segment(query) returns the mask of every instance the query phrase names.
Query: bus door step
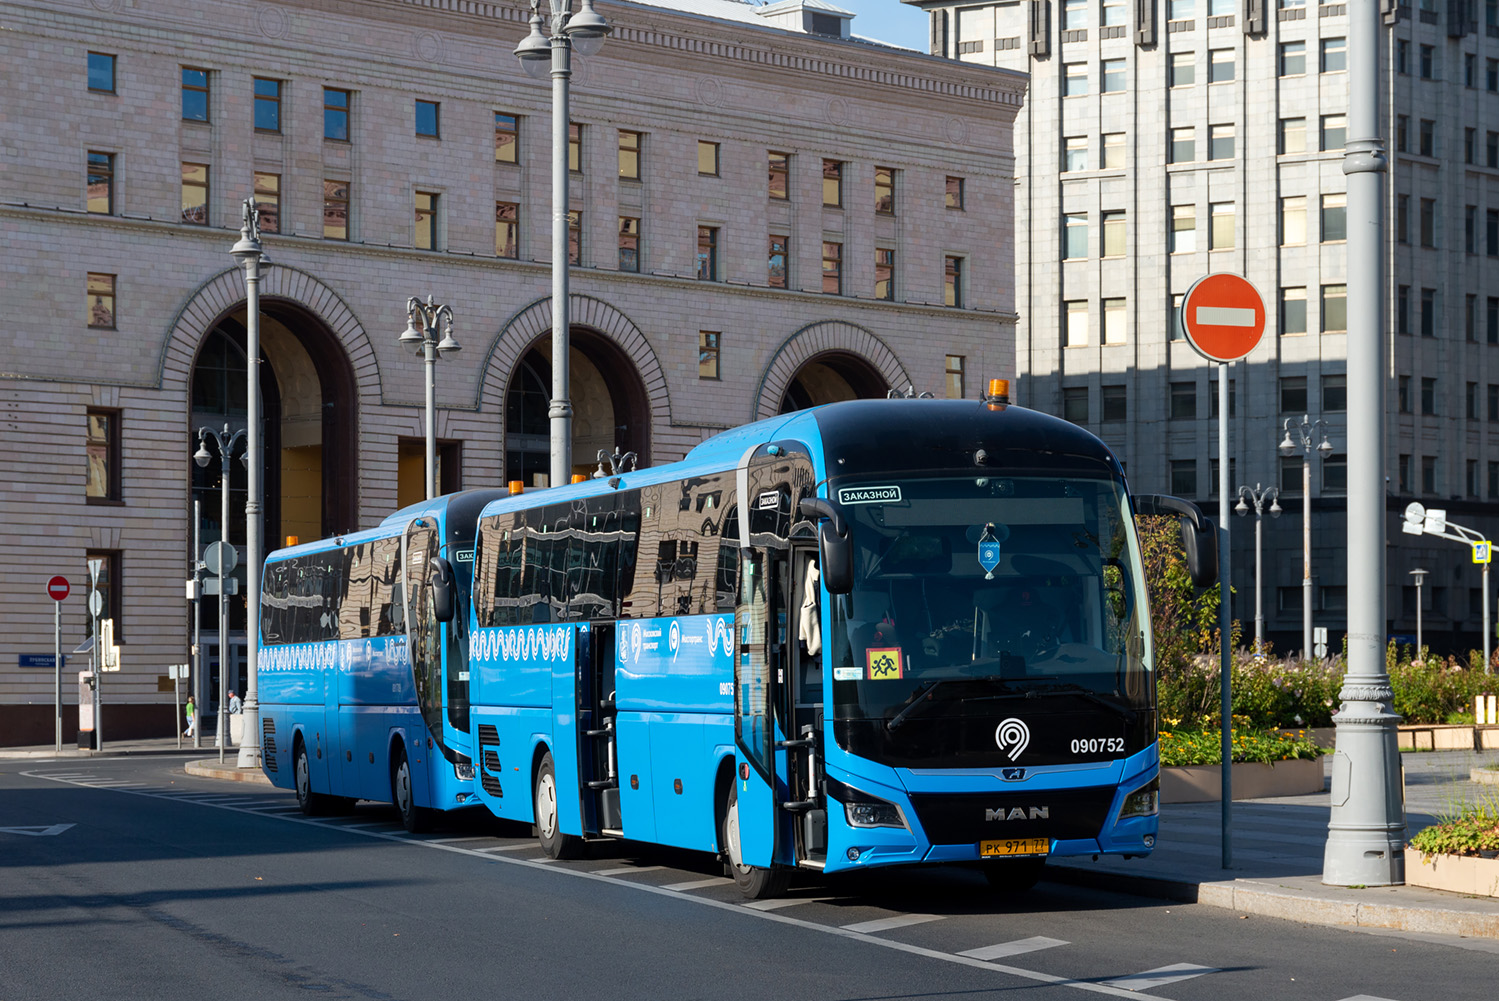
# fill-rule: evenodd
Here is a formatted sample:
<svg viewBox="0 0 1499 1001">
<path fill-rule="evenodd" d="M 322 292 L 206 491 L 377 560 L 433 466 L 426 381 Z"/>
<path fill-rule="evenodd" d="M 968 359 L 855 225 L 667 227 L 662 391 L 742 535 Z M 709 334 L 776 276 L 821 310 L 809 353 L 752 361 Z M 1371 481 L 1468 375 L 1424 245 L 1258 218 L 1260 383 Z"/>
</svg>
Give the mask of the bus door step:
<svg viewBox="0 0 1499 1001">
<path fill-rule="evenodd" d="M 622 830 L 605 828 L 607 829 L 601 829 L 600 833 L 603 835 L 615 838 L 623 838 L 624 836 Z"/>
</svg>

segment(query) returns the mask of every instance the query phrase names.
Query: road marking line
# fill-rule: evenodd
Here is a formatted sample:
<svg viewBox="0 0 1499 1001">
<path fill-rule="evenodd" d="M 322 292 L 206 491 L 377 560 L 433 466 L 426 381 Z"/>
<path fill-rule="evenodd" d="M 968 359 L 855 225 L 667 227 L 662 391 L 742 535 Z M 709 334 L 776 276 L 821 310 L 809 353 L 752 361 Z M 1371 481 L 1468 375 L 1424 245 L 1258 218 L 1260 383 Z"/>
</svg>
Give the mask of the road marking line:
<svg viewBox="0 0 1499 1001">
<path fill-rule="evenodd" d="M 1343 999 L 1340 1001 L 1393 1001 L 1393 999 L 1384 998 L 1363 994 Z"/>
<path fill-rule="evenodd" d="M 1256 318 L 1256 311 L 1251 308 L 1197 306 L 1195 310 L 1195 323 L 1202 325 L 1212 325 L 1246 327 L 1254 327 Z"/>
<path fill-rule="evenodd" d="M 629 866 L 611 869 L 596 871 L 592 874 L 602 876 L 617 876 L 625 874 L 649 872 L 662 870 L 668 867 L 656 864 L 652 866 Z"/>
<path fill-rule="evenodd" d="M 725 886 L 733 881 L 723 877 L 708 878 L 665 885 L 662 889 L 674 891 L 684 891 L 719 886 Z"/>
<path fill-rule="evenodd" d="M 807 903 L 824 902 L 834 898 L 828 897 L 815 897 L 813 898 L 786 898 L 750 901 L 741 905 L 747 908 L 759 911 L 771 911 Z"/>
<path fill-rule="evenodd" d="M 1070 944 L 1069 942 L 1043 936 L 1038 936 L 977 948 L 959 953 L 959 955 L 985 960 L 989 960 L 1022 954 Z"/>
<path fill-rule="evenodd" d="M 488 853 L 495 852 L 507 852 L 518 851 L 530 848 L 539 847 L 533 843 L 527 842 L 525 843 L 515 844 L 473 849 L 461 849 L 468 851 L 476 851 Z"/>
<path fill-rule="evenodd" d="M 479 836 L 452 837 L 442 838 L 416 838 L 408 839 L 421 843 L 453 843 L 483 840 L 490 840 L 492 836 Z"/>
<path fill-rule="evenodd" d="M 1103 981 L 1104 984 L 1135 990 L 1147 990 L 1191 979 L 1209 973 L 1222 972 L 1216 968 L 1210 968 L 1188 963 L 1179 963 L 1126 976 Z"/>
<path fill-rule="evenodd" d="M 941 920 L 943 916 L 928 914 L 906 914 L 845 925 L 841 926 L 844 930 L 866 934 L 870 934 L 933 921 Z"/>
</svg>

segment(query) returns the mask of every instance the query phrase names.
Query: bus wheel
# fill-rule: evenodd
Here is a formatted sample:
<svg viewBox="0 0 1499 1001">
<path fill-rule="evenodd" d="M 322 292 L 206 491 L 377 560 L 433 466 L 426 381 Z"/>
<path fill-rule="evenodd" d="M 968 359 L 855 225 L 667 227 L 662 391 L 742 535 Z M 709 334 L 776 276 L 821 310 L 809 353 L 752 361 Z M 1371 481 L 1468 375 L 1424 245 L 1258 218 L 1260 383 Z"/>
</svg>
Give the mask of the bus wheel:
<svg viewBox="0 0 1499 1001">
<path fill-rule="evenodd" d="M 984 873 L 991 889 L 1003 892 L 1019 892 L 1031 889 L 1040 879 L 1046 864 L 1044 859 L 1021 859 L 1009 861 L 986 863 L 983 867 Z"/>
<path fill-rule="evenodd" d="M 563 833 L 560 829 L 560 816 L 558 800 L 558 791 L 552 755 L 548 751 L 543 757 L 537 772 L 534 799 L 537 835 L 543 851 L 549 858 L 562 860 L 580 857 L 582 847 L 581 838 Z"/>
<path fill-rule="evenodd" d="M 410 764 L 403 745 L 398 743 L 393 754 L 391 768 L 392 799 L 400 814 L 403 825 L 410 833 L 418 833 L 428 830 L 431 826 L 431 810 L 415 805 Z"/>
<path fill-rule="evenodd" d="M 742 857 L 739 818 L 737 803 L 737 782 L 730 779 L 722 812 L 721 848 L 728 859 L 729 872 L 741 893 L 749 899 L 765 899 L 783 896 L 789 883 L 789 871 L 780 867 L 766 868 L 743 864 Z"/>
<path fill-rule="evenodd" d="M 304 742 L 298 737 L 295 748 L 294 759 L 295 792 L 299 807 L 306 816 L 318 816 L 327 813 L 330 805 L 330 797 L 314 792 L 311 787 L 310 766 Z"/>
</svg>

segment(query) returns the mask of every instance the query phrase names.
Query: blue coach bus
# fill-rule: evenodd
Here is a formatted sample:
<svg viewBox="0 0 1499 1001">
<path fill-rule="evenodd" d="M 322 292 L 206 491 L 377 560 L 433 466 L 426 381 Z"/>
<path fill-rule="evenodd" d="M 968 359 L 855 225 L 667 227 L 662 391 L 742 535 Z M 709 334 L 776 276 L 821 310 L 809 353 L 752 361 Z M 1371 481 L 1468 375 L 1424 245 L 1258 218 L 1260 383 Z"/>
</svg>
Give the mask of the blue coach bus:
<svg viewBox="0 0 1499 1001">
<path fill-rule="evenodd" d="M 498 816 L 535 824 L 546 853 L 565 858 L 586 840 L 616 837 L 721 853 L 742 892 L 754 898 L 781 892 L 793 868 L 833 871 L 916 863 L 978 863 L 996 886 L 1030 886 L 1049 856 L 1150 853 L 1157 832 L 1158 766 L 1150 620 L 1132 513 L 1178 513 L 1193 575 L 1200 585 L 1216 577 L 1214 531 L 1192 504 L 1169 497 L 1129 497 L 1121 467 L 1101 441 L 1071 423 L 1010 405 L 999 385 L 982 401 L 846 401 L 759 422 L 708 439 L 680 462 L 488 503 L 479 515 L 468 629 L 472 741 L 479 799 Z"/>
<path fill-rule="evenodd" d="M 317 815 L 362 799 L 394 802 L 408 830 L 423 830 L 437 811 L 479 805 L 474 793 L 464 621 L 451 610 L 467 603 L 474 532 L 479 510 L 503 492 L 472 489 L 414 505 L 391 515 L 376 529 L 279 550 L 267 556 L 262 581 L 259 672 L 264 770 L 275 786 L 294 789 L 303 812 Z"/>
</svg>

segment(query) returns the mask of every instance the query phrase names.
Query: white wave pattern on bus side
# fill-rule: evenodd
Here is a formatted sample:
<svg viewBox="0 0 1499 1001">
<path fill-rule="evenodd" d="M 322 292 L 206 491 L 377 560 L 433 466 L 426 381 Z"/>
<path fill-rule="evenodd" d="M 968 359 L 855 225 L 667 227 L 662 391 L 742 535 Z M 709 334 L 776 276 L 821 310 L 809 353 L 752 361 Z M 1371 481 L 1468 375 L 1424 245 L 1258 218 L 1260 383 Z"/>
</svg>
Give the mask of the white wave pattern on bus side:
<svg viewBox="0 0 1499 1001">
<path fill-rule="evenodd" d="M 409 664 L 409 651 L 405 636 L 393 636 L 382 640 L 370 639 L 263 647 L 259 653 L 258 670 L 263 673 L 321 671 L 335 669 L 346 670 L 354 663 L 365 663 L 377 657 L 391 661 L 396 666 Z M 383 649 L 376 649 L 377 644 L 383 645 Z"/>
<path fill-rule="evenodd" d="M 478 630 L 471 635 L 469 656 L 472 663 L 498 660 L 503 661 L 565 661 L 571 658 L 571 639 L 574 627 L 568 625 L 519 627 Z"/>
</svg>

